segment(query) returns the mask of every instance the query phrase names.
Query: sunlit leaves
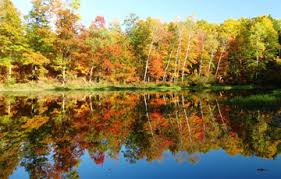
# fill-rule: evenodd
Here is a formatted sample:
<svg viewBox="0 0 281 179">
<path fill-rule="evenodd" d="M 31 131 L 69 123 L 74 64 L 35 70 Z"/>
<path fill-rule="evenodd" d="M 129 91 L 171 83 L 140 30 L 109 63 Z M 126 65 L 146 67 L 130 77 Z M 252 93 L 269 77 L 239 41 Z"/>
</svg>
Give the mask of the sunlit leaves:
<svg viewBox="0 0 281 179">
<path fill-rule="evenodd" d="M 46 117 L 36 117 L 34 118 L 33 118 L 29 120 L 27 120 L 26 124 L 23 125 L 22 128 L 37 129 L 39 128 L 47 122 L 48 122 L 49 119 Z"/>
<path fill-rule="evenodd" d="M 0 30 L 0 54 L 2 73 L 7 75 L 6 80 L 16 76 L 16 82 L 27 82 L 31 80 L 40 80 L 38 76 L 34 71 L 33 66 L 41 70 L 46 70 L 45 77 L 51 77 L 64 83 L 68 80 L 80 80 L 92 82 L 108 82 L 114 84 L 125 84 L 143 81 L 157 83 L 161 82 L 180 83 L 186 85 L 194 84 L 201 85 L 208 83 L 264 83 L 271 79 L 271 83 L 277 83 L 281 80 L 278 75 L 281 68 L 278 64 L 278 56 L 280 56 L 280 21 L 269 16 L 261 16 L 254 18 L 228 19 L 219 25 L 190 17 L 183 21 L 179 19 L 168 23 L 149 17 L 144 20 L 133 14 L 126 18 L 122 24 L 117 21 L 107 23 L 103 16 L 97 16 L 89 27 L 82 26 L 78 12 L 81 4 L 80 0 L 32 0 L 33 7 L 26 17 L 23 26 L 18 12 L 10 0 L 3 0 L 1 5 Z M 39 53 L 48 59 L 40 64 L 36 61 L 39 57 Z M 27 64 L 31 65 L 30 70 L 25 70 Z M 28 77 L 32 74 L 32 78 Z"/>
</svg>

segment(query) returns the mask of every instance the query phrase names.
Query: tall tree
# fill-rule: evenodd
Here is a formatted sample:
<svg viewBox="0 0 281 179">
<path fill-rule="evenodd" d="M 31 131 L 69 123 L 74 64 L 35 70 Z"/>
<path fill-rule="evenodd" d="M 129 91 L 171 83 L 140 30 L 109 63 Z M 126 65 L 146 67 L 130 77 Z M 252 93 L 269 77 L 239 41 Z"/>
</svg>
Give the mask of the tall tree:
<svg viewBox="0 0 281 179">
<path fill-rule="evenodd" d="M 34 51 L 39 52 L 45 56 L 47 57 L 51 57 L 54 49 L 53 48 L 53 44 L 55 37 L 54 33 L 52 32 L 51 25 L 51 4 L 50 0 L 34 0 L 32 1 L 33 7 L 29 13 L 25 18 L 27 22 L 27 38 L 29 45 Z"/>
<path fill-rule="evenodd" d="M 57 68 L 57 70 L 61 71 L 62 81 L 63 85 L 65 84 L 66 80 L 66 73 L 68 69 L 71 69 L 71 62 L 73 62 L 72 55 L 76 48 L 76 44 L 78 31 L 78 25 L 79 17 L 75 12 L 79 6 L 79 2 L 77 1 L 68 1 L 67 0 L 68 4 L 63 4 L 66 2 L 59 1 L 53 4 L 55 10 L 56 16 L 56 32 L 57 36 L 55 42 L 55 49 L 57 57 L 56 58 L 54 63 Z"/>
<path fill-rule="evenodd" d="M 262 16 L 264 17 L 259 17 L 253 20 L 253 24 L 249 30 L 250 30 L 249 39 L 249 44 L 251 49 L 252 47 L 252 52 L 255 57 L 256 61 L 256 64 L 251 63 L 249 64 L 255 66 L 255 79 L 258 80 L 258 75 L 260 70 L 264 68 L 267 62 L 267 61 L 271 60 L 276 57 L 276 52 L 278 48 L 278 35 L 273 26 L 273 22 L 266 16 Z"/>
<path fill-rule="evenodd" d="M 25 41 L 22 24 L 19 13 L 11 1 L 12 0 L 2 0 L 0 4 L 0 10 L 1 14 L 0 19 L 0 64 L 7 68 L 8 73 L 8 80 L 12 79 L 12 74 L 13 64 L 18 60 L 21 58 L 22 54 L 26 47 Z"/>
<path fill-rule="evenodd" d="M 227 61 L 224 63 L 221 61 L 225 58 L 227 58 L 227 53 L 230 49 L 232 47 L 230 47 L 232 43 L 235 43 L 235 40 L 239 32 L 239 30 L 240 22 L 237 20 L 229 19 L 225 21 L 219 26 L 218 33 L 219 33 L 218 36 L 219 45 L 218 54 L 219 55 L 216 67 L 215 78 L 218 79 L 222 79 L 222 75 L 223 76 L 226 76 L 227 70 L 228 72 L 227 66 L 230 65 Z M 226 67 L 223 69 L 221 69 L 221 68 L 222 64 L 226 64 L 222 66 Z M 224 75 L 223 74 L 219 74 L 220 71 L 224 71 Z M 218 76 L 221 75 L 221 77 Z"/>
<path fill-rule="evenodd" d="M 55 34 L 52 32 L 51 27 L 50 19 L 51 15 L 51 0 L 32 0 L 33 7 L 27 16 L 25 17 L 26 21 L 26 35 L 29 46 L 33 52 L 28 52 L 25 56 L 27 60 L 23 61 L 25 65 L 30 65 L 32 74 L 32 79 L 37 78 L 38 70 L 42 72 L 44 68 L 49 61 L 48 59 L 54 58 L 54 48 L 53 44 L 55 39 Z"/>
</svg>

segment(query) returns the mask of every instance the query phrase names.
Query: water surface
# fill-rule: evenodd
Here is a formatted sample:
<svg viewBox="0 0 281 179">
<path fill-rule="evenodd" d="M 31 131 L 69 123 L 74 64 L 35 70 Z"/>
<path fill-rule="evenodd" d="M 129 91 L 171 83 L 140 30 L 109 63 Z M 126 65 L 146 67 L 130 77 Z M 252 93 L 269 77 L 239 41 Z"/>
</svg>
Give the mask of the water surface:
<svg viewBox="0 0 281 179">
<path fill-rule="evenodd" d="M 276 178 L 281 177 L 281 160 L 279 156 L 281 149 L 281 128 L 272 122 L 281 113 L 281 105 L 268 108 L 247 108 L 236 105 L 229 105 L 228 100 L 238 95 L 247 96 L 253 92 L 236 92 L 199 93 L 183 92 L 174 93 L 114 92 L 95 93 L 85 92 L 27 94 L 23 93 L 15 94 L 8 93 L 0 95 L 0 178 L 145 178 L 202 178 L 206 177 L 221 178 Z"/>
</svg>

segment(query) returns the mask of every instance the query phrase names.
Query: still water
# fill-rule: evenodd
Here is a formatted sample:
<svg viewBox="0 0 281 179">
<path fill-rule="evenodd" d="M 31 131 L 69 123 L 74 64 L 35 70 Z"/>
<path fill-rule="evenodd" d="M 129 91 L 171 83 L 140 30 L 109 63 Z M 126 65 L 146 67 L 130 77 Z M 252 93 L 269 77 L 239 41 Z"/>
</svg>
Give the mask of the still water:
<svg viewBox="0 0 281 179">
<path fill-rule="evenodd" d="M 22 179 L 27 178 L 156 178 L 281 178 L 281 159 L 279 155 L 281 151 L 281 128 L 277 125 L 273 125 L 272 121 L 281 114 L 281 106 L 261 107 L 248 107 L 230 104 L 228 100 L 238 95 L 247 96 L 249 92 L 227 92 L 205 93 L 180 92 L 174 93 L 134 92 L 72 93 L 50 93 L 46 92 L 37 94 L 0 94 L 0 178 Z"/>
</svg>

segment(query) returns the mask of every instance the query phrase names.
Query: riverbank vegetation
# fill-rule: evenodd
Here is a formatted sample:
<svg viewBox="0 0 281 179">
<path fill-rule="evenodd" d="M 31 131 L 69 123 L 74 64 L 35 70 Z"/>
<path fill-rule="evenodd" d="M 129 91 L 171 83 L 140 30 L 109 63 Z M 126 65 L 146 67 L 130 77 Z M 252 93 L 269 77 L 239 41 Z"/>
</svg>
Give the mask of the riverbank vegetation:
<svg viewBox="0 0 281 179">
<path fill-rule="evenodd" d="M 229 104 L 246 108 L 253 108 L 257 109 L 268 108 L 278 108 L 281 104 L 281 91 L 279 90 L 278 90 L 271 91 L 273 92 L 262 94 L 258 94 L 247 96 L 238 96 L 231 99 L 227 102 Z"/>
<path fill-rule="evenodd" d="M 56 81 L 52 81 L 51 83 L 45 82 L 47 81 L 37 81 L 39 82 L 34 82 L 10 84 L 0 84 L 0 92 L 11 91 L 75 91 L 73 90 L 82 91 L 82 90 L 89 91 L 109 91 L 130 90 L 143 90 L 172 91 L 176 91 L 184 89 L 183 87 L 176 85 L 168 83 L 146 83 L 122 84 L 115 84 L 103 82 L 97 83 L 89 82 L 85 83 L 82 81 L 70 81 L 64 86 L 60 83 Z"/>
<path fill-rule="evenodd" d="M 59 85 L 65 88 L 77 81 L 83 81 L 85 86 L 103 86 L 100 84 L 108 84 L 108 86 L 132 86 L 136 84 L 143 87 L 147 83 L 165 83 L 178 86 L 234 85 L 256 84 L 277 86 L 281 84 L 281 47 L 281 21 L 270 16 L 261 16 L 253 18 L 229 19 L 220 24 L 216 24 L 190 17 L 183 21 L 178 19 L 172 22 L 162 22 L 154 18 L 141 19 L 133 14 L 129 15 L 124 22 L 113 22 L 108 24 L 102 16 L 95 17 L 89 27 L 82 26 L 78 12 L 80 4 L 78 0 L 67 1 L 61 0 L 33 0 L 33 9 L 23 18 L 10 0 L 2 0 L 0 6 L 0 83 L 4 86 L 10 86 L 19 83 L 29 84 L 34 83 L 40 84 L 46 82 L 53 86 Z"/>
<path fill-rule="evenodd" d="M 7 83 L 0 84 L 0 92 L 9 92 L 13 91 L 15 92 L 28 91 L 32 92 L 45 91 L 178 91 L 182 90 L 197 91 L 205 91 L 203 92 L 212 91 L 218 91 L 241 90 L 264 89 L 271 89 L 276 88 L 270 86 L 266 88 L 262 86 L 252 85 L 208 85 L 186 86 L 181 84 L 165 83 L 161 82 L 156 83 L 150 82 L 142 82 L 126 84 L 110 83 L 103 82 L 97 83 L 91 82 L 75 81 L 71 80 L 64 86 L 60 83 L 56 81 L 47 82 L 45 81 L 37 81 L 25 83 L 17 83 L 13 84 Z"/>
</svg>

